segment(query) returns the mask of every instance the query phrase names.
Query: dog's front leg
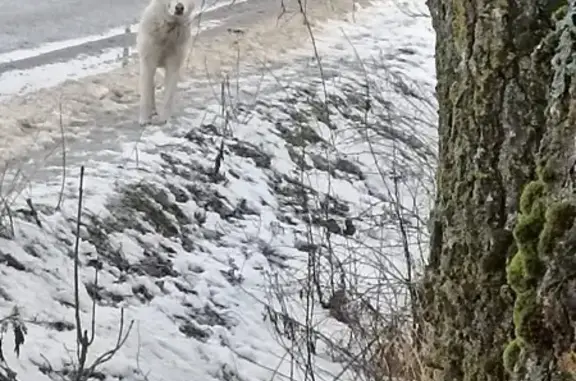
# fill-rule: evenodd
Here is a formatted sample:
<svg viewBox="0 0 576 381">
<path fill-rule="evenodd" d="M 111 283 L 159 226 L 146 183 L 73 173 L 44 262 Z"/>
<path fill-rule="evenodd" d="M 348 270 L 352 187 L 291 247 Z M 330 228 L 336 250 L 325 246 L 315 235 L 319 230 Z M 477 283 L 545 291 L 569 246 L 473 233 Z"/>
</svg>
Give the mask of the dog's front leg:
<svg viewBox="0 0 576 381">
<path fill-rule="evenodd" d="M 146 58 L 140 58 L 140 76 L 139 80 L 140 88 L 140 101 L 139 124 L 144 125 L 150 124 L 152 115 L 155 110 L 155 95 L 154 80 L 155 68 L 152 68 L 149 62 L 146 62 Z"/>
<path fill-rule="evenodd" d="M 179 79 L 180 63 L 182 59 L 175 57 L 174 58 L 166 60 L 165 75 L 165 82 L 164 97 L 162 109 L 159 118 L 159 123 L 165 123 L 171 118 L 174 99 L 177 88 L 177 84 Z"/>
</svg>

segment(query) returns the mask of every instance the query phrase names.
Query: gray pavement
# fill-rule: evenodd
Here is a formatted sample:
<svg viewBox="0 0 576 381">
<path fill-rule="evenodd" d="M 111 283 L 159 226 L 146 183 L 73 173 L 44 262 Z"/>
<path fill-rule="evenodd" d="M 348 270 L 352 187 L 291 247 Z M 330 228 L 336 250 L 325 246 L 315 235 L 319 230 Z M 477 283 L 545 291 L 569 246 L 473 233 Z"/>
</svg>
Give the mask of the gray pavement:
<svg viewBox="0 0 576 381">
<path fill-rule="evenodd" d="M 34 48 L 46 43 L 90 36 L 105 33 L 111 29 L 128 26 L 137 22 L 147 0 L 25 0 L 15 4 L 5 0 L 0 1 L 0 54 L 14 50 Z M 135 35 L 132 31 L 78 45 L 64 48 L 27 58 L 0 63 L 0 74 L 12 70 L 24 70 L 43 65 L 70 60 L 82 55 L 98 55 L 105 49 L 134 45 Z M 205 12 L 200 18 L 200 22 L 211 20 L 226 20 L 226 25 L 244 24 L 248 20 L 256 20 L 258 14 L 272 5 L 278 7 L 276 0 L 249 0 Z M 215 5 L 219 2 L 230 3 L 230 0 L 205 0 L 202 9 Z"/>
<path fill-rule="evenodd" d="M 128 25 L 137 21 L 148 0 L 17 0 L 0 0 L 0 54 L 14 50 L 34 48 L 45 43 L 77 38 L 104 33 L 111 29 Z M 206 7 L 223 0 L 204 0 Z M 200 4 L 203 0 L 197 0 Z"/>
</svg>

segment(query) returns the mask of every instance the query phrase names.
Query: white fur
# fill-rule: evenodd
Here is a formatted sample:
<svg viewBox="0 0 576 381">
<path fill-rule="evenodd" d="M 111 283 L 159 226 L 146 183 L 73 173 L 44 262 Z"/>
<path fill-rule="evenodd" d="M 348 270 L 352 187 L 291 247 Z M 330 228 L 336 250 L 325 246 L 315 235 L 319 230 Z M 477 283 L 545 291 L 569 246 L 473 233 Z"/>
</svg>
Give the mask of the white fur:
<svg viewBox="0 0 576 381">
<path fill-rule="evenodd" d="M 140 60 L 140 68 L 139 83 L 140 99 L 139 122 L 141 126 L 151 123 L 152 118 L 156 113 L 155 90 L 154 79 L 157 68 L 163 68 L 165 72 L 165 80 L 164 99 L 159 116 L 159 122 L 164 123 L 171 117 L 173 103 L 181 68 L 187 53 L 188 45 L 191 35 L 191 13 L 194 8 L 193 0 L 151 0 L 142 15 L 137 36 L 137 48 Z M 185 7 L 182 15 L 177 15 L 176 10 L 178 3 Z"/>
</svg>

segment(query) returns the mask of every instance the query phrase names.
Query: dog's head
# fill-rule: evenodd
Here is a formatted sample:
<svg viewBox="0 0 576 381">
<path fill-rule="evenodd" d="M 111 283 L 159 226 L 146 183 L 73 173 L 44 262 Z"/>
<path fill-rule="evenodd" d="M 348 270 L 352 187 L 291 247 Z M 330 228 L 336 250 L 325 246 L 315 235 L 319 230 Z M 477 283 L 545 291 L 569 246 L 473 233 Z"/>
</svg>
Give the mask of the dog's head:
<svg viewBox="0 0 576 381">
<path fill-rule="evenodd" d="M 165 7 L 166 11 L 170 17 L 177 19 L 185 19 L 189 18 L 191 14 L 195 7 L 193 0 L 160 0 Z"/>
</svg>

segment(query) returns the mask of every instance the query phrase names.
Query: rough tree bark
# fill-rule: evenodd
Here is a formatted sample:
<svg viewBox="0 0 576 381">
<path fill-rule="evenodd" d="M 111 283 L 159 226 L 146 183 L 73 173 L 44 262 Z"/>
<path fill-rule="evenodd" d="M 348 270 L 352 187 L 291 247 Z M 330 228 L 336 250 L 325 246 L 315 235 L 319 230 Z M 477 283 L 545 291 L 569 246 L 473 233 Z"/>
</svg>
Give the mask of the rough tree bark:
<svg viewBox="0 0 576 381">
<path fill-rule="evenodd" d="M 572 171 L 576 131 L 576 6 L 561 0 L 428 0 L 434 27 L 437 34 L 436 53 L 440 157 L 437 175 L 437 200 L 431 220 L 432 238 L 430 260 L 422 287 L 423 357 L 425 361 L 425 380 L 563 380 L 576 378 L 576 342 L 574 336 L 576 316 L 576 197 L 572 190 Z"/>
</svg>

